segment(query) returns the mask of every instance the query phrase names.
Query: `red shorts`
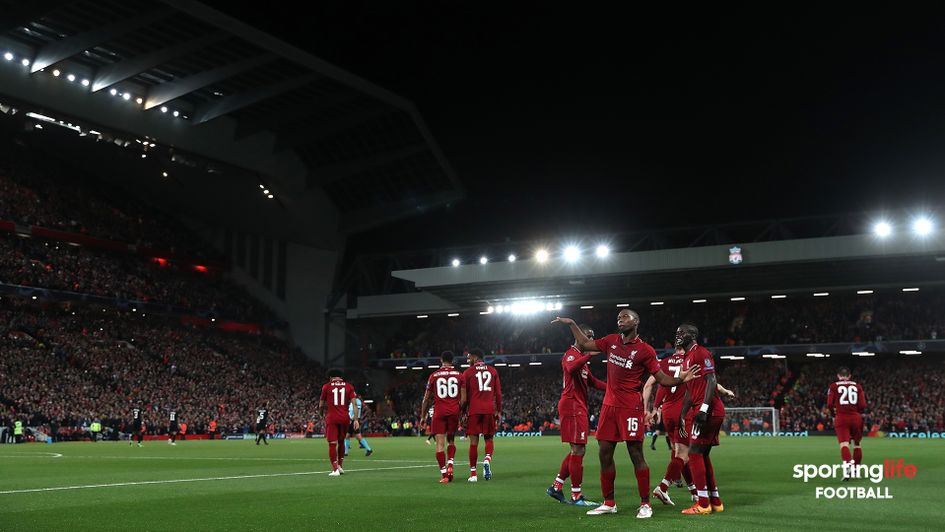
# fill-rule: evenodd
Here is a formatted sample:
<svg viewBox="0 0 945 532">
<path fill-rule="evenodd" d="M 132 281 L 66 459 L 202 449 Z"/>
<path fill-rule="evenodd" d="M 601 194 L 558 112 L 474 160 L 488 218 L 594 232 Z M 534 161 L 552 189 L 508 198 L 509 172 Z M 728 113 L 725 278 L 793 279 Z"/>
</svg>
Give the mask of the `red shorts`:
<svg viewBox="0 0 945 532">
<path fill-rule="evenodd" d="M 861 441 L 863 433 L 863 424 L 862 417 L 858 414 L 851 415 L 835 416 L 834 425 L 838 440 L 841 443 L 852 441 L 858 445 Z"/>
<path fill-rule="evenodd" d="M 347 436 L 349 423 L 342 424 L 334 423 L 326 423 L 325 428 L 325 436 L 327 441 L 331 442 L 343 439 Z"/>
<path fill-rule="evenodd" d="M 686 417 L 686 429 L 689 436 L 688 444 L 699 444 L 713 446 L 719 445 L 719 437 L 720 429 L 724 420 L 724 416 L 709 416 L 698 434 L 693 432 L 693 425 L 695 414 Z"/>
<path fill-rule="evenodd" d="M 467 423 L 465 432 L 467 436 L 481 434 L 486 437 L 492 437 L 495 433 L 495 418 L 493 414 L 469 414 L 467 417 Z"/>
<path fill-rule="evenodd" d="M 451 415 L 440 416 L 434 415 L 431 421 L 429 430 L 431 434 L 447 434 L 452 435 L 456 433 L 459 425 L 459 414 L 455 414 Z"/>
<path fill-rule="evenodd" d="M 668 410 L 664 409 L 661 413 L 661 417 L 665 431 L 671 442 L 675 444 L 678 443 L 686 445 L 689 443 L 688 438 L 680 438 L 679 431 L 680 426 L 679 419 L 681 412 L 681 408 L 672 408 Z"/>
<path fill-rule="evenodd" d="M 624 408 L 604 405 L 602 408 L 597 430 L 596 436 L 599 441 L 619 442 L 624 441 L 643 441 L 646 430 L 644 422 L 644 412 L 642 408 Z"/>
<path fill-rule="evenodd" d="M 586 444 L 588 440 L 588 433 L 589 429 L 588 416 L 583 412 L 577 415 L 560 416 L 561 441 L 574 444 Z"/>
</svg>

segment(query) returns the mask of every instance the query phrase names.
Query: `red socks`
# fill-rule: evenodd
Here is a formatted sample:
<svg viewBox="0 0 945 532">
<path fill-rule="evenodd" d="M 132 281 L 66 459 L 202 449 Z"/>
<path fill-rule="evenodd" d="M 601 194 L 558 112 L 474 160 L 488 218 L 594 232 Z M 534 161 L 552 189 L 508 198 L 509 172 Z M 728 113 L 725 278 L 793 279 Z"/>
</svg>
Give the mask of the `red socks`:
<svg viewBox="0 0 945 532">
<path fill-rule="evenodd" d="M 699 454 L 691 454 L 689 458 L 689 467 L 691 471 L 696 488 L 698 499 L 698 503 L 702 508 L 707 508 L 709 504 L 706 475 L 706 468 L 703 455 Z"/>
<path fill-rule="evenodd" d="M 564 481 L 569 477 L 570 462 L 572 457 L 570 453 L 567 454 L 560 467 L 559 472 L 554 480 L 553 485 L 553 490 L 559 491 L 562 489 Z"/>
<path fill-rule="evenodd" d="M 494 448 L 494 440 L 490 439 L 486 439 L 484 447 L 485 447 L 485 461 L 491 462 L 491 460 Z"/>
<path fill-rule="evenodd" d="M 330 461 L 332 465 L 333 470 L 337 469 L 340 465 L 338 463 L 337 442 L 329 442 L 329 455 Z"/>
<path fill-rule="evenodd" d="M 853 449 L 853 459 L 856 465 L 860 464 L 862 460 L 862 449 L 858 447 Z"/>
<path fill-rule="evenodd" d="M 470 445 L 469 452 L 469 460 L 470 466 L 471 476 L 476 474 L 477 463 L 478 459 L 478 446 L 474 446 Z"/>
<path fill-rule="evenodd" d="M 583 456 L 570 455 L 570 470 L 572 493 L 572 498 L 579 498 L 581 495 L 581 487 L 583 479 Z"/>
<path fill-rule="evenodd" d="M 602 492 L 604 500 L 604 504 L 610 506 L 615 506 L 614 487 L 616 475 L 616 471 L 601 471 L 600 476 Z"/>
<path fill-rule="evenodd" d="M 674 457 L 667 466 L 666 476 L 660 484 L 661 491 L 668 492 L 671 483 L 680 478 L 680 476 L 685 465 L 682 459 Z"/>
<path fill-rule="evenodd" d="M 455 456 L 456 452 L 456 448 L 455 444 L 450 443 L 447 447 L 447 456 L 449 461 L 452 462 Z"/>
<path fill-rule="evenodd" d="M 638 490 L 642 503 L 648 504 L 650 491 L 649 488 L 649 483 L 650 473 L 648 465 L 647 466 L 634 470 L 638 486 Z"/>
<path fill-rule="evenodd" d="M 446 454 L 442 451 L 437 451 L 436 456 L 437 462 L 439 466 L 441 474 L 445 477 L 446 475 Z"/>
<path fill-rule="evenodd" d="M 845 463 L 850 462 L 852 458 L 851 455 L 849 447 L 845 446 L 843 446 L 842 448 L 841 446 L 841 451 L 842 461 Z"/>
<path fill-rule="evenodd" d="M 704 461 L 706 469 L 706 473 L 707 489 L 709 493 L 709 503 L 715 506 L 720 506 L 722 502 L 719 495 L 718 488 L 714 474 L 714 470 L 710 456 L 705 456 Z"/>
<path fill-rule="evenodd" d="M 692 475 L 690 467 L 688 462 L 684 464 L 682 471 L 682 475 L 687 484 L 687 486 L 691 494 L 692 495 L 696 495 L 696 489 L 694 484 Z"/>
</svg>

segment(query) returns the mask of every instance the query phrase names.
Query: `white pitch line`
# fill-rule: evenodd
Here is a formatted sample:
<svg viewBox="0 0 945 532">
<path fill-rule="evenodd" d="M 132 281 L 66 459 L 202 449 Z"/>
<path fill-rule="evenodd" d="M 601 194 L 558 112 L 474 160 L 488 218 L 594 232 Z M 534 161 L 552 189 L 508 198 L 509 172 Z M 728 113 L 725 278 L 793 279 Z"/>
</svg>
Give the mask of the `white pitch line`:
<svg viewBox="0 0 945 532">
<path fill-rule="evenodd" d="M 66 486 L 0 491 L 0 495 L 71 490 L 131 486 L 161 484 L 186 483 L 195 482 L 229 480 L 278 477 L 314 475 L 331 473 L 328 471 L 315 471 L 313 472 L 304 472 L 248 475 L 183 479 L 178 479 L 100 484 Z M 346 473 L 420 468 L 436 466 L 434 463 L 427 465 L 399 466 L 379 468 L 347 470 Z"/>
<path fill-rule="evenodd" d="M 63 454 L 59 453 L 45 452 L 39 452 L 30 454 L 29 453 L 10 455 L 0 455 L 0 458 L 62 458 Z"/>
<path fill-rule="evenodd" d="M 255 457 L 206 457 L 184 456 L 108 456 L 86 455 L 59 455 L 59 457 L 67 458 L 86 459 L 116 459 L 139 460 L 205 460 L 228 461 L 309 461 L 322 461 L 327 458 L 283 458 L 275 457 L 271 458 Z M 382 459 L 364 458 L 353 460 L 357 462 L 364 460 L 368 462 L 418 463 L 426 463 L 430 460 L 398 460 Z M 346 461 L 352 459 L 346 457 Z"/>
</svg>

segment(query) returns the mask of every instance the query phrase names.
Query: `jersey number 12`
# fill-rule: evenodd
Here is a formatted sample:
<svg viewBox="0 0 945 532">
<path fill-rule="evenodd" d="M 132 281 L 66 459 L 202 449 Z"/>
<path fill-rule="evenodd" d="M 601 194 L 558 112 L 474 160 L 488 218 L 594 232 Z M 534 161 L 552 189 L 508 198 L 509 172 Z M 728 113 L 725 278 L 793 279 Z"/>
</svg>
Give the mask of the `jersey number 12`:
<svg viewBox="0 0 945 532">
<path fill-rule="evenodd" d="M 492 391 L 491 383 L 492 377 L 491 373 L 487 372 L 477 372 L 476 375 L 478 382 L 480 392 L 487 391 Z"/>
</svg>

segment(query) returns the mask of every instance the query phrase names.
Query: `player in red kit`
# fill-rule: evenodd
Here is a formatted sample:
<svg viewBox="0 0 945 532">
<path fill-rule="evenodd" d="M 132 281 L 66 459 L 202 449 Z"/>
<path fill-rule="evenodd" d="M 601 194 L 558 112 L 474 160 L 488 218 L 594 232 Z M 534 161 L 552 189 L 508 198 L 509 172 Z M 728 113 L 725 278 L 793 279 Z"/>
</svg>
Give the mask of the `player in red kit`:
<svg viewBox="0 0 945 532">
<path fill-rule="evenodd" d="M 484 480 L 490 480 L 492 476 L 491 463 L 494 446 L 493 438 L 501 417 L 501 387 L 497 370 L 483 362 L 483 352 L 479 349 L 471 349 L 468 354 L 468 361 L 471 366 L 462 373 L 461 405 L 467 407 L 466 434 L 469 438 L 470 444 L 469 452 L 470 470 L 469 482 L 477 482 L 477 467 L 479 434 L 482 434 L 485 441 L 485 456 L 483 464 Z"/>
<path fill-rule="evenodd" d="M 598 379 L 591 373 L 589 361 L 597 352 L 583 353 L 573 345 L 564 355 L 561 361 L 563 373 L 563 389 L 558 405 L 562 442 L 570 443 L 570 450 L 561 465 L 559 472 L 552 485 L 547 491 L 548 495 L 563 503 L 568 503 L 580 506 L 596 506 L 599 504 L 587 500 L 583 497 L 581 486 L 583 478 L 583 463 L 589 430 L 587 401 L 588 385 L 602 391 L 606 390 L 606 383 Z M 570 477 L 571 481 L 571 498 L 566 498 L 562 492 L 564 481 Z M 589 326 L 581 325 L 581 331 L 590 339 L 594 339 L 594 332 Z"/>
<path fill-rule="evenodd" d="M 655 497 L 665 504 L 675 505 L 667 493 L 671 484 L 680 481 L 680 476 L 684 478 L 692 496 L 692 502 L 697 502 L 697 493 L 688 464 L 689 441 L 679 436 L 679 421 L 683 401 L 685 396 L 686 386 L 665 387 L 659 386 L 652 408 L 649 406 L 652 389 L 656 379 L 651 375 L 644 386 L 643 397 L 649 420 L 662 420 L 667 437 L 672 442 L 671 459 L 664 478 L 653 492 Z M 686 359 L 686 350 L 681 346 L 677 346 L 672 354 L 660 360 L 661 370 L 669 375 L 678 376 Z M 728 397 L 735 397 L 734 392 L 724 388 L 721 384 L 717 384 L 718 392 Z"/>
<path fill-rule="evenodd" d="M 639 316 L 632 310 L 622 309 L 617 318 L 618 334 L 612 334 L 597 340 L 588 339 L 571 318 L 558 317 L 553 321 L 568 324 L 575 339 L 575 346 L 584 351 L 600 351 L 607 356 L 608 368 L 606 390 L 597 430 L 601 471 L 601 481 L 604 504 L 586 513 L 593 515 L 617 512 L 614 491 L 616 472 L 613 456 L 617 442 L 627 442 L 628 451 L 634 466 L 641 503 L 636 518 L 652 518 L 652 509 L 649 504 L 649 469 L 644 457 L 642 445 L 646 429 L 642 395 L 643 380 L 646 373 L 653 374 L 658 383 L 665 386 L 675 386 L 691 380 L 699 370 L 694 367 L 680 373 L 679 377 L 671 377 L 661 372 L 654 349 L 638 337 Z"/>
<path fill-rule="evenodd" d="M 460 403 L 460 393 L 462 373 L 452 366 L 454 356 L 451 351 L 444 351 L 441 355 L 441 367 L 430 375 L 427 384 L 420 411 L 421 426 L 427 422 L 429 400 L 433 396 L 433 404 L 430 427 L 430 433 L 436 437 L 436 456 L 441 472 L 441 483 L 452 482 L 455 451 L 454 437 L 459 425 Z M 445 448 L 448 441 L 448 458 Z"/>
<path fill-rule="evenodd" d="M 713 466 L 709 455 L 713 446 L 719 445 L 719 432 L 724 419 L 725 411 L 724 406 L 718 394 L 714 360 L 710 352 L 696 342 L 700 331 L 692 324 L 683 324 L 676 329 L 676 346 L 686 349 L 686 356 L 683 366 L 683 370 L 696 366 L 701 367 L 702 376 L 689 382 L 687 386 L 679 419 L 679 436 L 689 440 L 689 465 L 694 483 L 697 490 L 697 501 L 688 509 L 681 511 L 687 515 L 705 515 L 715 512 L 719 513 L 725 510 L 719 495 Z"/>
<path fill-rule="evenodd" d="M 863 433 L 863 422 L 861 414 L 866 409 L 866 395 L 861 385 L 850 380 L 851 376 L 850 368 L 840 366 L 837 376 L 837 381 L 830 384 L 827 396 L 827 405 L 835 415 L 834 424 L 840 447 L 844 468 L 844 481 L 849 480 L 850 473 L 852 466 L 861 464 L 862 452 L 860 445 Z M 851 458 L 850 444 L 852 440 L 854 447 Z"/>
<path fill-rule="evenodd" d="M 330 380 L 322 388 L 319 405 L 319 410 L 325 421 L 325 435 L 329 445 L 329 456 L 333 470 L 328 476 L 339 476 L 345 473 L 342 468 L 343 460 L 344 440 L 347 434 L 349 423 L 353 423 L 355 430 L 359 429 L 360 409 L 356 400 L 357 396 L 353 386 L 343 380 L 341 370 L 333 369 L 328 372 Z M 349 403 L 355 415 L 352 419 L 349 415 Z"/>
</svg>

